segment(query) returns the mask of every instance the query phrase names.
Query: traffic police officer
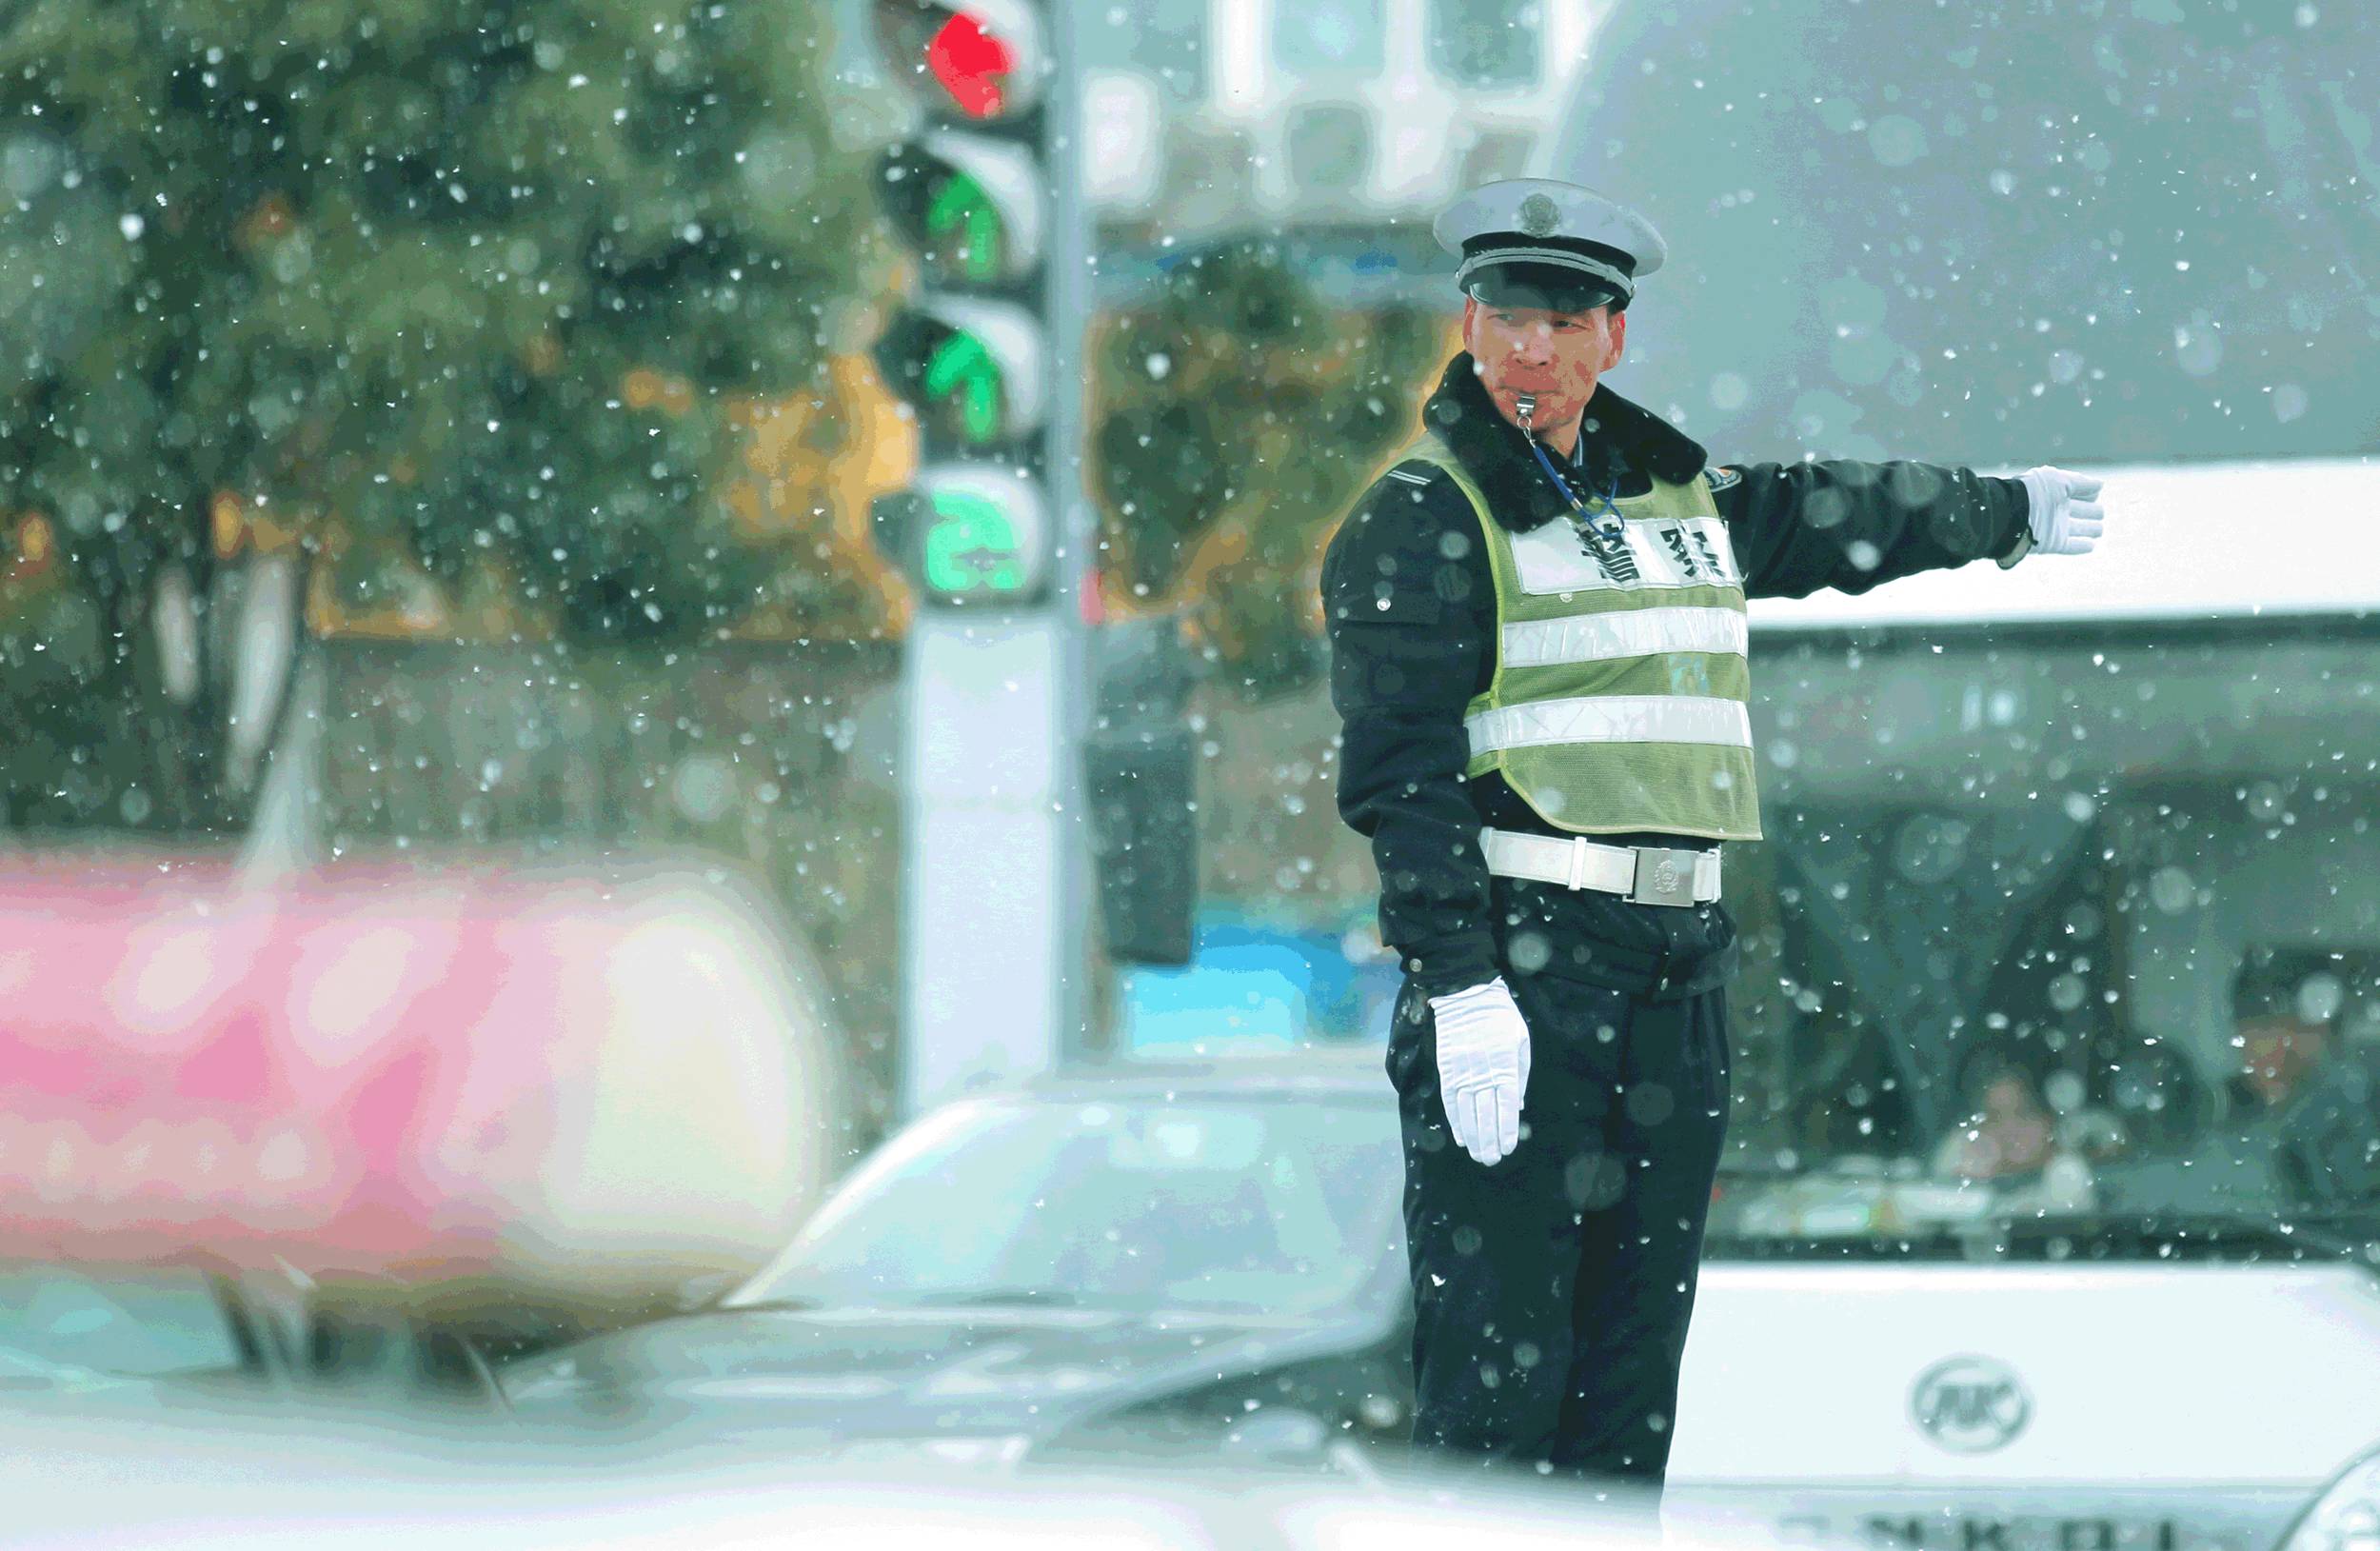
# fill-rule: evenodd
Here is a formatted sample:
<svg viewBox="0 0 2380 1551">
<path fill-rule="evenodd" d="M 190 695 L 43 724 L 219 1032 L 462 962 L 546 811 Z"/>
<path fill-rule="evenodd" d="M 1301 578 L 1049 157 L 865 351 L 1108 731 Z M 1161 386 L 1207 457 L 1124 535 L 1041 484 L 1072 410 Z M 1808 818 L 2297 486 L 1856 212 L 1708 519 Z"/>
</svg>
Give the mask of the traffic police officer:
<svg viewBox="0 0 2380 1551">
<path fill-rule="evenodd" d="M 1464 346 L 1425 405 L 1422 436 L 1363 495 L 1329 547 L 1322 576 L 1336 705 L 1345 724 L 1338 797 L 1344 821 L 1370 839 L 1381 883 L 1381 928 L 1406 970 L 1386 1060 L 1403 1117 L 1406 1228 L 1416 1308 L 1416 1445 L 1570 1476 L 1658 1483 L 1667 1466 L 1679 1369 L 1728 1104 L 1729 1048 L 1722 984 L 1734 964 L 1735 928 L 1720 904 L 1721 844 L 1760 838 L 1747 706 L 1746 597 L 1854 591 L 1925 569 L 2089 550 L 2101 527 L 2096 480 L 2044 467 L 2012 479 L 1915 463 L 1707 466 L 1703 447 L 1598 381 L 1621 358 L 1634 287 L 1661 265 L 1663 243 L 1644 218 L 1583 188 L 1523 178 L 1477 189 L 1442 214 L 1436 234 L 1459 258 Z"/>
</svg>

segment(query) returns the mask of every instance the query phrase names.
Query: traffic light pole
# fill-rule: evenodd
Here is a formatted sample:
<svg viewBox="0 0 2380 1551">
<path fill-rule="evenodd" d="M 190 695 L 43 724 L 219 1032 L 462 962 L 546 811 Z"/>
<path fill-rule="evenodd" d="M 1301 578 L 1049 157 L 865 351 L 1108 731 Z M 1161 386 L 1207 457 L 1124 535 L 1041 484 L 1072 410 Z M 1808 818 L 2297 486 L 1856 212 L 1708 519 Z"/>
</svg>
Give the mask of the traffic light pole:
<svg viewBox="0 0 2380 1551">
<path fill-rule="evenodd" d="M 1084 604 L 1096 583 L 1097 520 L 1088 498 L 1083 461 L 1088 445 L 1089 374 L 1083 347 L 1093 308 L 1092 234 L 1083 165 L 1080 0 L 1048 0 L 1054 64 L 1052 131 L 1047 138 L 1051 196 L 1051 252 L 1046 271 L 1053 388 L 1047 476 L 1055 532 L 1053 611 L 1060 643 L 1059 680 L 1064 688 L 1060 734 L 1061 887 L 1055 916 L 1062 945 L 1056 1055 L 1064 1060 L 1087 1054 L 1091 1030 L 1090 949 L 1094 889 L 1093 849 L 1084 757 L 1094 704 L 1093 635 Z"/>
<path fill-rule="evenodd" d="M 901 1098 L 904 1118 L 984 1083 L 1043 1071 L 1074 1048 L 1084 959 L 1073 877 L 1080 865 L 1078 695 L 1070 664 L 1081 652 L 1077 635 L 1054 608 L 971 619 L 922 611 L 907 636 L 903 686 L 905 720 L 902 944 L 904 1021 Z"/>
<path fill-rule="evenodd" d="M 1089 713 L 1089 642 L 1081 606 L 1095 531 L 1081 475 L 1084 421 L 1081 339 L 1089 303 L 1089 237 L 1081 191 L 1073 0 L 1043 0 L 1054 64 L 1046 87 L 1049 243 L 1044 273 L 1051 397 L 1043 457 L 1053 538 L 1050 584 L 1034 605 L 919 607 L 907 633 L 903 671 L 902 1028 L 899 1103 L 904 1118 L 985 1084 L 1041 1072 L 1085 1048 L 1091 856 L 1082 790 L 1083 745 Z"/>
</svg>

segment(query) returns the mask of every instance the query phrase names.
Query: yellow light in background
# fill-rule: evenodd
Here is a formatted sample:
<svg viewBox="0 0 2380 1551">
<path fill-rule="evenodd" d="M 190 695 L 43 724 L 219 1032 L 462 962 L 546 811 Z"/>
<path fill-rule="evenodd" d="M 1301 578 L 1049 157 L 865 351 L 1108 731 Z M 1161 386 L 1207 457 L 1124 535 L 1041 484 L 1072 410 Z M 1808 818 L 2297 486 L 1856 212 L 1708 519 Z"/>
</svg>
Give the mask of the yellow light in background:
<svg viewBox="0 0 2380 1551">
<path fill-rule="evenodd" d="M 237 497 L 228 492 L 217 492 L 210 503 L 210 528 L 213 551 L 217 559 L 227 561 L 236 557 L 242 548 L 246 531 L 243 508 Z"/>
<path fill-rule="evenodd" d="M 684 414 L 692 408 L 694 396 L 691 385 L 684 379 L 640 367 L 628 372 L 623 380 L 622 388 L 623 400 L 629 408 L 639 410 L 658 408 L 669 414 Z"/>
<path fill-rule="evenodd" d="M 23 517 L 17 526 L 16 540 L 21 571 L 37 572 L 47 567 L 55 555 L 54 530 L 48 517 L 38 513 L 30 513 Z"/>
<path fill-rule="evenodd" d="M 285 553 L 301 543 L 302 533 L 299 524 L 276 522 L 266 510 L 262 499 L 252 505 L 233 491 L 217 491 L 209 503 L 209 530 L 213 552 L 219 560 L 229 561 L 249 550 L 262 556 Z"/>
</svg>

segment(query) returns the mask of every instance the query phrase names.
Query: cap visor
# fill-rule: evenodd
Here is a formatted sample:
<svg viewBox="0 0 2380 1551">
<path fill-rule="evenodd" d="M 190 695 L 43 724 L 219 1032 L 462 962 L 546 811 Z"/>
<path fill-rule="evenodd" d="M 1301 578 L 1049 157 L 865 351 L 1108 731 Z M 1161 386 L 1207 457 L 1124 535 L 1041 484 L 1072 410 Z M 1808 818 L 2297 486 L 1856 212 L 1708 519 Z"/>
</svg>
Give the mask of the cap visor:
<svg viewBox="0 0 2380 1551">
<path fill-rule="evenodd" d="M 1572 313 L 1588 311 L 1626 300 L 1623 294 L 1612 286 L 1572 270 L 1537 266 L 1496 266 L 1476 273 L 1466 287 L 1468 294 L 1489 307 Z"/>
</svg>

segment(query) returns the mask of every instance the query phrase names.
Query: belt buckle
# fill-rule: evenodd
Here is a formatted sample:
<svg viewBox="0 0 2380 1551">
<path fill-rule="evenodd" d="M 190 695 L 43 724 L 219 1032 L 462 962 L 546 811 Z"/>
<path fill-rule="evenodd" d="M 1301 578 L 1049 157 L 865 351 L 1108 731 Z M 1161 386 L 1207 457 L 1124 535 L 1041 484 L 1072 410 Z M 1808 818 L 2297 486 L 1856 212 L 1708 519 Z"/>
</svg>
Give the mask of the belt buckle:
<svg viewBox="0 0 2380 1551">
<path fill-rule="evenodd" d="M 1639 847 L 1635 848 L 1635 870 L 1633 885 L 1627 897 L 1636 904 L 1678 907 L 1694 905 L 1695 883 L 1698 852 L 1689 849 Z"/>
</svg>

